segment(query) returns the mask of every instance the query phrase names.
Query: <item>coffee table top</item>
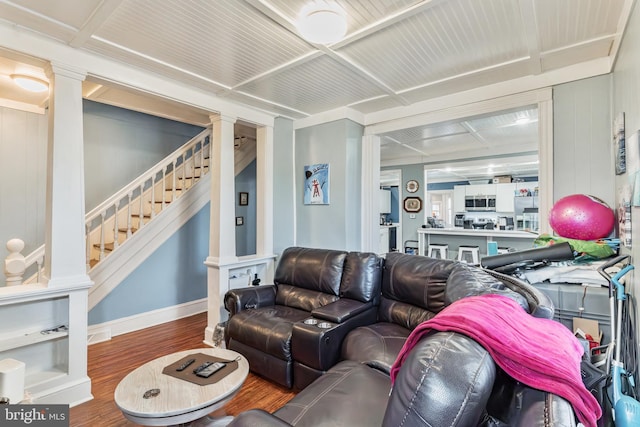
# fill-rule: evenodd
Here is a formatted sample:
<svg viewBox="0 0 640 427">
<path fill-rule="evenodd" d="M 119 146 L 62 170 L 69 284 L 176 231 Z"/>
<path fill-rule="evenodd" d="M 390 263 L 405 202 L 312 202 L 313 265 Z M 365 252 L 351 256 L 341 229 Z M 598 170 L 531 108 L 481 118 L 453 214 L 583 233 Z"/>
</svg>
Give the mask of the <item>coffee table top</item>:
<svg viewBox="0 0 640 427">
<path fill-rule="evenodd" d="M 127 418 L 143 425 L 166 425 L 184 423 L 197 419 L 217 409 L 226 403 L 240 388 L 248 375 L 249 369 L 248 361 L 238 353 L 230 350 L 219 348 L 200 348 L 175 353 L 155 359 L 137 368 L 127 375 L 118 385 L 115 391 L 115 403 Z M 202 386 L 161 373 L 165 367 L 188 355 L 202 353 L 228 360 L 238 359 L 238 368 L 214 384 Z M 160 393 L 153 397 L 144 398 L 145 392 L 153 389 L 159 389 Z"/>
</svg>

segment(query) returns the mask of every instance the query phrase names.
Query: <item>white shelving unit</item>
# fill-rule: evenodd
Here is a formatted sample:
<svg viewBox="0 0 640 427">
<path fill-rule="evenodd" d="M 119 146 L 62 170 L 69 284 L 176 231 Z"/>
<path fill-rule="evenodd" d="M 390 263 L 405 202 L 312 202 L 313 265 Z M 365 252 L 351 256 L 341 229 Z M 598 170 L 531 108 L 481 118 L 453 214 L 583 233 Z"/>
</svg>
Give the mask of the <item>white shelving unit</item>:
<svg viewBox="0 0 640 427">
<path fill-rule="evenodd" d="M 87 374 L 87 300 L 88 286 L 63 288 L 52 288 L 39 284 L 0 287 L 0 360 L 10 358 L 25 362 L 25 396 L 24 403 L 51 404 L 68 404 L 72 406 L 91 399 L 91 384 Z"/>
</svg>

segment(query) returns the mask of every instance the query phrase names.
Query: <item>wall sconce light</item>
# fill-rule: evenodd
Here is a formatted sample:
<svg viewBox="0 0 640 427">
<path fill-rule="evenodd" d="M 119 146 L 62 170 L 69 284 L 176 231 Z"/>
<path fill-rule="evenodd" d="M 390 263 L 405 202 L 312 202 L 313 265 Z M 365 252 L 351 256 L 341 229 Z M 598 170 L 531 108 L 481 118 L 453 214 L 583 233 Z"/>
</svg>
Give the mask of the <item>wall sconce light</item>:
<svg viewBox="0 0 640 427">
<path fill-rule="evenodd" d="M 26 75 L 17 74 L 13 74 L 10 76 L 14 83 L 26 90 L 34 92 L 43 92 L 48 90 L 49 86 L 48 82 L 38 78 L 32 76 Z"/>
</svg>

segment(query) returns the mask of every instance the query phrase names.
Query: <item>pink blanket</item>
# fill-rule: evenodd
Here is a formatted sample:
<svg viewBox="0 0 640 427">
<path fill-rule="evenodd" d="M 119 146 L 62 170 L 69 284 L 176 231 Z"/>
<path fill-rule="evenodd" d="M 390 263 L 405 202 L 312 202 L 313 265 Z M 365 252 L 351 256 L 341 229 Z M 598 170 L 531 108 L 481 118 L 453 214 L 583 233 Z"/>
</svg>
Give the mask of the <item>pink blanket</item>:
<svg viewBox="0 0 640 427">
<path fill-rule="evenodd" d="M 409 352 L 421 338 L 431 330 L 458 332 L 474 339 L 486 349 L 501 368 L 513 378 L 531 387 L 559 395 L 571 403 L 578 418 L 586 427 L 595 427 L 597 419 L 601 418 L 602 412 L 596 399 L 584 386 L 581 378 L 580 363 L 584 349 L 568 329 L 554 320 L 536 318 L 528 314 L 512 299 L 500 295 L 490 294 L 461 299 L 447 307 L 435 317 L 420 324 L 409 336 L 398 356 L 391 370 L 391 378 L 393 382 Z"/>
</svg>

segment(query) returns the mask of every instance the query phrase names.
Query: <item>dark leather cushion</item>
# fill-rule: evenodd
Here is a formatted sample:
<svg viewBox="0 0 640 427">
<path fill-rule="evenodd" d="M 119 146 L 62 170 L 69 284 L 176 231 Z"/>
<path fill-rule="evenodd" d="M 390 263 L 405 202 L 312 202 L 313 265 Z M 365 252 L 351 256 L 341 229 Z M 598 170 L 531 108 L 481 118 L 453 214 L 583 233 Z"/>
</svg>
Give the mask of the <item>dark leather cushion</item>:
<svg viewBox="0 0 640 427">
<path fill-rule="evenodd" d="M 275 300 L 276 304 L 283 305 L 299 309 L 305 311 L 310 312 L 317 308 L 324 306 L 338 300 L 340 298 L 334 295 L 288 285 L 281 284 L 277 286 L 276 296 Z"/>
<path fill-rule="evenodd" d="M 353 361 L 343 361 L 336 365 L 304 389 L 283 407 L 274 413 L 279 418 L 297 427 L 318 427 L 327 426 L 362 427 L 379 426 L 384 414 L 390 390 L 390 377 L 377 370 Z"/>
<path fill-rule="evenodd" d="M 496 366 L 488 352 L 472 339 L 454 332 L 437 332 L 430 334 L 417 343 L 408 356 L 401 368 L 394 384 L 382 425 L 388 427 L 409 426 L 476 426 L 482 417 L 495 380 Z"/>
<path fill-rule="evenodd" d="M 230 319 L 227 328 L 227 333 L 230 339 L 236 340 L 253 348 L 272 355 L 282 360 L 291 361 L 291 339 L 293 324 L 308 317 L 310 313 L 290 307 L 275 305 L 275 306 L 249 310 L 244 310 L 238 313 Z"/>
<path fill-rule="evenodd" d="M 346 256 L 340 290 L 340 296 L 344 298 L 348 298 L 363 302 L 377 302 L 380 294 L 381 288 L 382 269 L 383 259 L 373 253 L 349 252 Z"/>
<path fill-rule="evenodd" d="M 499 294 L 512 299 L 522 307 L 525 311 L 529 312 L 529 304 L 526 297 L 510 289 L 500 280 L 490 275 L 480 268 L 470 266 L 463 263 L 459 263 L 451 271 L 445 291 L 445 302 L 447 306 L 460 299 L 472 296 L 488 294 Z"/>
<path fill-rule="evenodd" d="M 274 278 L 275 284 L 284 284 L 339 296 L 340 286 L 344 264 L 347 252 L 343 251 L 296 247 L 291 247 L 284 250 L 278 262 Z"/>
<path fill-rule="evenodd" d="M 370 325 L 356 328 L 348 334 L 342 344 L 342 359 L 357 361 L 368 365 L 389 374 L 391 368 L 410 333 L 410 330 L 396 324 L 384 322 L 380 322 Z"/>
<path fill-rule="evenodd" d="M 445 307 L 444 295 L 448 277 L 454 266 L 455 262 L 450 260 L 442 260 L 419 256 L 400 253 L 387 253 L 383 271 L 382 294 L 386 298 L 419 307 L 436 314 Z"/>
<path fill-rule="evenodd" d="M 407 303 L 396 301 L 382 297 L 380 303 L 378 310 L 378 321 L 395 323 L 407 329 L 412 330 L 421 323 L 432 318 L 436 314 L 425 309 Z"/>
</svg>

